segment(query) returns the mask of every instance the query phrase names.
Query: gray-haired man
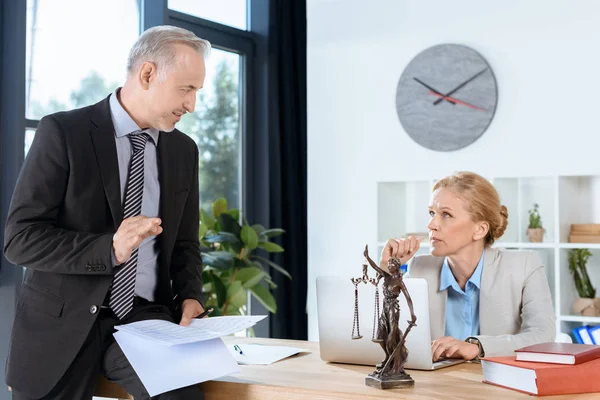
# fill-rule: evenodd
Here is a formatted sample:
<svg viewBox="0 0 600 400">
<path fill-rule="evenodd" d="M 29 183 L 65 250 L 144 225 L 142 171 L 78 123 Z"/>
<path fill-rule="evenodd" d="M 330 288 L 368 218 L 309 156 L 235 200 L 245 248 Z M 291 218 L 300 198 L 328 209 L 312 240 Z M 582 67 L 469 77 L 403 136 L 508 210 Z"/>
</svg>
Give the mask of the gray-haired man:
<svg viewBox="0 0 600 400">
<path fill-rule="evenodd" d="M 198 151 L 194 141 L 174 128 L 182 115 L 194 110 L 197 92 L 203 85 L 205 77 L 205 59 L 211 45 L 188 31 L 175 27 L 163 26 L 150 29 L 142 34 L 131 50 L 127 66 L 128 76 L 124 85 L 99 103 L 80 109 L 48 115 L 41 120 L 15 189 L 6 226 L 4 252 L 8 261 L 25 267 L 26 272 L 18 301 L 7 366 L 6 381 L 12 387 L 14 399 L 91 399 L 97 375 L 101 373 L 123 387 L 137 399 L 151 398 L 112 336 L 115 325 L 146 319 L 164 319 L 186 325 L 203 311 L 201 265 L 198 237 L 199 210 Z M 202 399 L 199 387 L 188 387 L 160 395 L 159 399 Z"/>
</svg>

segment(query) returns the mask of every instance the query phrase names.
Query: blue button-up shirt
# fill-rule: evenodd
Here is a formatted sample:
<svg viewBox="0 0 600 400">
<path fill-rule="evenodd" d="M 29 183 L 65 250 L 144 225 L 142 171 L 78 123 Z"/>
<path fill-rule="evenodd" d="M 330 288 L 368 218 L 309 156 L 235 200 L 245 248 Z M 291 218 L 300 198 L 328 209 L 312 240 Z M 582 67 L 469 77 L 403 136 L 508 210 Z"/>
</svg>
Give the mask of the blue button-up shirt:
<svg viewBox="0 0 600 400">
<path fill-rule="evenodd" d="M 480 327 L 479 305 L 481 280 L 484 258 L 483 253 L 473 274 L 467 282 L 463 291 L 458 284 L 449 266 L 447 256 L 444 261 L 441 272 L 440 281 L 440 291 L 447 290 L 446 316 L 445 327 L 445 335 L 453 337 L 459 340 L 464 340 L 468 337 L 472 336 L 479 335 Z"/>
<path fill-rule="evenodd" d="M 141 130 L 140 128 L 123 107 L 117 97 L 119 89 L 111 94 L 109 101 L 112 120 L 115 130 L 115 136 L 122 202 L 124 201 L 132 149 L 128 134 Z M 141 215 L 154 218 L 159 216 L 160 186 L 158 177 L 157 148 L 160 133 L 156 128 L 143 129 L 152 138 L 146 144 L 144 156 L 144 182 Z M 156 236 L 151 236 L 143 240 L 138 249 L 138 260 L 135 290 L 135 294 L 150 301 L 154 301 L 154 292 L 157 281 L 158 251 Z"/>
</svg>

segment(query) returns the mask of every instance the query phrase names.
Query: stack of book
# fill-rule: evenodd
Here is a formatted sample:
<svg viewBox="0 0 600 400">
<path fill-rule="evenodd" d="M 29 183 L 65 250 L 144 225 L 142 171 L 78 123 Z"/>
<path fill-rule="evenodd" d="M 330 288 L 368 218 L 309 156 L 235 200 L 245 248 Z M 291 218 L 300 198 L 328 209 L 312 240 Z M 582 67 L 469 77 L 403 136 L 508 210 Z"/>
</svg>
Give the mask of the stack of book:
<svg viewBox="0 0 600 400">
<path fill-rule="evenodd" d="M 569 238 L 569 242 L 574 243 L 600 243 L 600 224 L 572 224 L 570 230 Z"/>
<path fill-rule="evenodd" d="M 600 392 L 600 346 L 571 343 L 557 343 L 551 342 L 526 347 L 516 350 L 516 356 L 498 357 L 486 357 L 481 360 L 485 383 L 491 384 L 534 395 L 558 395 Z"/>
</svg>

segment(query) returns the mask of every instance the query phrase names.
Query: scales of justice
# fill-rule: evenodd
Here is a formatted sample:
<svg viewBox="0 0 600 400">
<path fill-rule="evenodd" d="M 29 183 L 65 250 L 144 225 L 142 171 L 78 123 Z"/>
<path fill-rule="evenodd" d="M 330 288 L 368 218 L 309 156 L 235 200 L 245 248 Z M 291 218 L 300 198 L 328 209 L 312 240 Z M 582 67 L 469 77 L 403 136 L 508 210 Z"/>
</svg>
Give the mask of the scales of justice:
<svg viewBox="0 0 600 400">
<path fill-rule="evenodd" d="M 401 262 L 398 258 L 390 257 L 387 267 L 388 271 L 382 269 L 368 256 L 368 246 L 365 246 L 364 254 L 365 258 L 363 265 L 363 277 L 350 279 L 354 285 L 355 298 L 354 318 L 352 338 L 357 340 L 362 338 L 360 333 L 358 303 L 358 287 L 362 283 L 375 285 L 375 309 L 372 341 L 380 344 L 386 354 L 383 361 L 377 365 L 375 371 L 365 377 L 365 385 L 379 389 L 400 388 L 409 388 L 414 386 L 414 380 L 405 372 L 404 368 L 408 355 L 408 351 L 405 345 L 407 335 L 416 324 L 416 317 L 414 313 L 412 301 L 403 280 L 403 275 L 401 269 Z M 405 296 L 411 315 L 406 332 L 402 332 L 398 325 L 400 313 L 398 297 L 401 293 Z M 382 289 L 384 298 L 381 315 L 379 308 L 379 283 L 383 277 Z M 368 269 L 369 264 L 376 272 L 375 278 L 368 278 Z"/>
</svg>

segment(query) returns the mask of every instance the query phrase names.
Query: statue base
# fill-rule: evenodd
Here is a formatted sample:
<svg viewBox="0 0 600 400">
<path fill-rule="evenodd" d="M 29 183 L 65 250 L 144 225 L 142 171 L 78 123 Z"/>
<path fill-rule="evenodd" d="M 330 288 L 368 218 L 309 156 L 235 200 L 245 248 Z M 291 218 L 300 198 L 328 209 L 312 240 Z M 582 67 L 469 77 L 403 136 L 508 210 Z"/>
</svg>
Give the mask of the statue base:
<svg viewBox="0 0 600 400">
<path fill-rule="evenodd" d="M 366 386 L 367 386 L 379 389 L 404 388 L 410 388 L 414 387 L 414 380 L 410 376 L 410 375 L 404 372 L 392 375 L 387 375 L 382 376 L 375 372 L 370 374 L 365 378 L 365 382 Z"/>
</svg>

